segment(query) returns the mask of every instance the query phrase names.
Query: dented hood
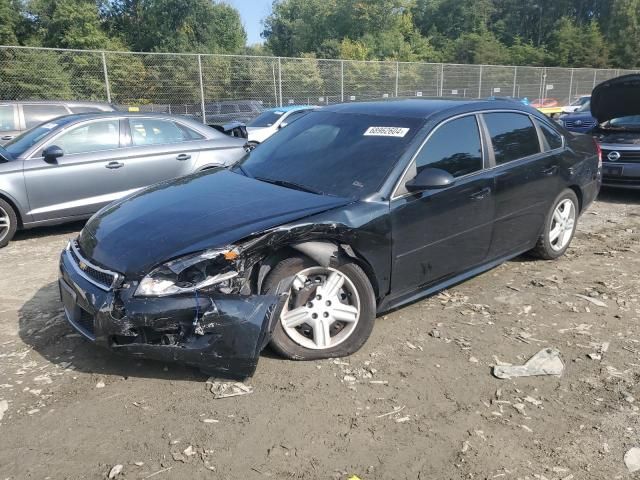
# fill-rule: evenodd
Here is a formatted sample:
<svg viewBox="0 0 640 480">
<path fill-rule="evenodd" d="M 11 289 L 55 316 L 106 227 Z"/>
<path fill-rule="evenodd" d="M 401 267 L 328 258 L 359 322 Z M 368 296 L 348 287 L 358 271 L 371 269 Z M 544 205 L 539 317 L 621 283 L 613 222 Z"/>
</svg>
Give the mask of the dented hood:
<svg viewBox="0 0 640 480">
<path fill-rule="evenodd" d="M 595 88 L 592 93 L 591 100 L 591 110 L 593 117 L 595 117 L 599 123 L 603 123 L 612 119 L 617 118 L 634 115 L 640 115 L 640 74 L 631 74 L 612 79 L 599 84 Z"/>
<path fill-rule="evenodd" d="M 97 213 L 87 224 L 80 235 L 80 248 L 86 256 L 104 267 L 124 274 L 129 278 L 139 278 L 161 263 L 186 254 L 231 244 L 248 236 L 298 219 L 347 204 L 353 200 L 303 192 L 266 183 L 225 170 L 218 170 L 159 184 L 111 205 Z"/>
</svg>

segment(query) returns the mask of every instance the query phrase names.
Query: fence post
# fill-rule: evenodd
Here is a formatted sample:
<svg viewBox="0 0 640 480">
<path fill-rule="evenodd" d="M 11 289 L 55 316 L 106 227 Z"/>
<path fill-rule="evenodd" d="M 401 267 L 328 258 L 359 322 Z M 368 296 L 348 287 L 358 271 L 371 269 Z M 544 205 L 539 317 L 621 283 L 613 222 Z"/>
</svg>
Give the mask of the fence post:
<svg viewBox="0 0 640 480">
<path fill-rule="evenodd" d="M 341 60 L 341 103 L 344 103 L 344 60 Z"/>
<path fill-rule="evenodd" d="M 204 87 L 202 69 L 201 56 L 199 53 L 197 56 L 198 63 L 199 77 L 200 90 L 201 100 L 202 120 L 203 124 L 207 124 L 206 120 L 205 105 Z"/>
<path fill-rule="evenodd" d="M 514 68 L 513 84 L 513 88 L 512 97 L 516 97 L 517 76 L 517 71 L 518 67 L 516 65 Z"/>
<path fill-rule="evenodd" d="M 106 59 L 106 55 L 104 51 L 103 51 L 101 55 L 102 57 L 103 71 L 106 91 L 107 97 L 107 102 L 111 104 L 111 94 L 109 81 L 108 74 Z"/>
<path fill-rule="evenodd" d="M 593 84 L 593 88 L 595 88 L 597 81 L 597 71 L 598 70 L 594 69 L 594 75 Z"/>
<path fill-rule="evenodd" d="M 481 98 L 482 82 L 483 69 L 483 65 L 480 65 L 479 74 L 478 96 L 478 98 Z"/>
<path fill-rule="evenodd" d="M 282 107 L 283 103 L 282 88 L 282 70 L 281 57 L 278 57 L 278 75 L 279 95 L 279 107 Z"/>
<path fill-rule="evenodd" d="M 571 103 L 572 97 L 573 86 L 574 74 L 574 68 L 571 68 L 570 80 L 569 91 L 569 103 Z"/>
<path fill-rule="evenodd" d="M 399 62 L 396 62 L 396 70 L 395 89 L 395 95 L 396 99 L 398 97 L 399 89 Z"/>
<path fill-rule="evenodd" d="M 439 97 L 441 97 L 443 96 L 444 76 L 444 65 L 445 64 L 441 63 L 440 76 L 440 80 Z"/>
</svg>

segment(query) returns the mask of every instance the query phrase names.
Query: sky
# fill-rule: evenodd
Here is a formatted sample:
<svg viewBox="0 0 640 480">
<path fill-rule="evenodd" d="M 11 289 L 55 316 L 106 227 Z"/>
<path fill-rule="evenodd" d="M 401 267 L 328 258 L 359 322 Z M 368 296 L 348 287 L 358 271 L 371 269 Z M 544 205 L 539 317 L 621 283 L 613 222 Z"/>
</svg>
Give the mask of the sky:
<svg viewBox="0 0 640 480">
<path fill-rule="evenodd" d="M 272 0 L 227 0 L 225 1 L 235 7 L 240 13 L 244 26 L 246 30 L 248 39 L 247 41 L 249 45 L 260 43 L 265 41 L 259 36 L 263 29 L 261 22 L 271 11 Z"/>
</svg>

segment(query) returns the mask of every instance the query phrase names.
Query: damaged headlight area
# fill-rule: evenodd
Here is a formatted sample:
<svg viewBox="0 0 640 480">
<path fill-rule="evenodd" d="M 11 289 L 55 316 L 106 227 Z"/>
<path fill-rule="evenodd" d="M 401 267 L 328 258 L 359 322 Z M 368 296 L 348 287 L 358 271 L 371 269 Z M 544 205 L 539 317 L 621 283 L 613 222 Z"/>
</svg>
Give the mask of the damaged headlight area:
<svg viewBox="0 0 640 480">
<path fill-rule="evenodd" d="M 231 292 L 231 281 L 240 274 L 234 268 L 234 262 L 239 256 L 238 250 L 232 247 L 222 249 L 209 250 L 170 261 L 155 269 L 141 280 L 135 293 L 136 297 L 157 297 L 187 293 L 214 288 L 223 293 Z"/>
</svg>

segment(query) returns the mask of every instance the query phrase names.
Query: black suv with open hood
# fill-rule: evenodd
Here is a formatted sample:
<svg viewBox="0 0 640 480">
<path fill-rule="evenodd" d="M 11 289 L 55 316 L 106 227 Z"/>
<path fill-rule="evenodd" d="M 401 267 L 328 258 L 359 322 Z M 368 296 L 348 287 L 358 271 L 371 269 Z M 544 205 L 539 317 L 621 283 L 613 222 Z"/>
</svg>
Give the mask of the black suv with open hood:
<svg viewBox="0 0 640 480">
<path fill-rule="evenodd" d="M 640 74 L 631 74 L 612 79 L 599 84 L 593 91 L 591 99 L 591 112 L 598 122 L 598 126 L 592 131 L 602 149 L 603 165 L 603 185 L 610 186 L 640 189 Z"/>
</svg>

